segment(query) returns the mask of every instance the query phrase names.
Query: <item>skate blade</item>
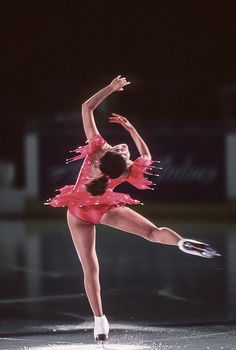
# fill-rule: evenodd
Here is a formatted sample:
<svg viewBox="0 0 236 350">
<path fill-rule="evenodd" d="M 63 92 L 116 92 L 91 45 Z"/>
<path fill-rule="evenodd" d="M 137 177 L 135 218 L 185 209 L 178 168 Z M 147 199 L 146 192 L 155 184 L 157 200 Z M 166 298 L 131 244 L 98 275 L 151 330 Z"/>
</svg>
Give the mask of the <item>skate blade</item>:
<svg viewBox="0 0 236 350">
<path fill-rule="evenodd" d="M 104 344 L 105 343 L 101 342 L 99 344 L 99 348 L 102 350 L 104 350 L 105 349 Z"/>
<path fill-rule="evenodd" d="M 105 335 L 107 334 L 99 334 L 95 339 L 100 347 L 100 349 L 105 349 L 104 344 L 108 339 L 109 338 Z"/>
<path fill-rule="evenodd" d="M 213 258 L 217 256 L 221 256 L 221 254 L 219 253 L 208 244 L 203 243 L 199 242 L 195 241 L 197 242 L 186 241 L 183 246 L 185 248 L 185 252 L 190 254 L 197 255 L 204 258 Z"/>
<path fill-rule="evenodd" d="M 221 256 L 222 255 L 216 252 L 217 251 L 213 252 L 203 251 L 202 254 L 203 257 L 209 258 L 213 258 L 217 256 Z"/>
</svg>

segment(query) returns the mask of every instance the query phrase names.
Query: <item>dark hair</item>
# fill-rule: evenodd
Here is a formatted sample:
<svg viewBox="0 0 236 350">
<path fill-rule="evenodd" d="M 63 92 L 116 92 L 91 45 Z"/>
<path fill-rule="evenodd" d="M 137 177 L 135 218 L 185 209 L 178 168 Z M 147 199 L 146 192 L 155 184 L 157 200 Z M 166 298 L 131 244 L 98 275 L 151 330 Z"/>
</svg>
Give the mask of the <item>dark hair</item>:
<svg viewBox="0 0 236 350">
<path fill-rule="evenodd" d="M 87 191 L 91 193 L 93 196 L 100 195 L 104 194 L 108 183 L 108 178 L 106 176 L 102 176 L 92 181 L 86 185 Z"/>
<path fill-rule="evenodd" d="M 126 162 L 124 158 L 119 154 L 112 152 L 108 151 L 100 160 L 100 165 L 99 167 L 101 171 L 104 175 L 96 179 L 95 179 L 86 185 L 87 191 L 91 193 L 93 196 L 100 195 L 104 194 L 108 184 L 108 177 L 113 179 L 117 178 L 123 173 L 126 168 Z"/>
</svg>

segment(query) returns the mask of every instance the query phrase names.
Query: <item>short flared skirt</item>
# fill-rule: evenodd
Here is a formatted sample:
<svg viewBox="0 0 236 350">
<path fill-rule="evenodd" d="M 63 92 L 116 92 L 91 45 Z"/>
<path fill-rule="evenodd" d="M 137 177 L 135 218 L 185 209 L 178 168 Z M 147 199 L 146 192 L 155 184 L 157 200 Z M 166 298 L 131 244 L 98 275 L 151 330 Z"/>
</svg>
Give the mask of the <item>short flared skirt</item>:
<svg viewBox="0 0 236 350">
<path fill-rule="evenodd" d="M 89 223 L 95 224 L 99 224 L 103 216 L 110 208 L 128 204 L 129 205 L 140 204 L 140 201 L 132 198 L 126 194 L 114 192 L 108 189 L 103 195 L 99 196 L 93 196 L 89 193 L 85 191 L 80 192 L 75 190 L 73 186 L 66 186 L 59 190 L 60 193 L 53 198 L 48 200 L 45 204 L 54 207 L 68 207 L 69 212 L 74 216 L 80 219 Z"/>
</svg>

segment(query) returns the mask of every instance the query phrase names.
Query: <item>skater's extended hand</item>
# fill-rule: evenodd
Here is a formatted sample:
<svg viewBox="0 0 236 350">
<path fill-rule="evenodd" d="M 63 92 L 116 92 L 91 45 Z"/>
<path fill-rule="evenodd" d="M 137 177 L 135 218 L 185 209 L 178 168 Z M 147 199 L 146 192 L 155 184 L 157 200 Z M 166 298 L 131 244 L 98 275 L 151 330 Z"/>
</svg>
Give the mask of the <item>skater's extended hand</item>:
<svg viewBox="0 0 236 350">
<path fill-rule="evenodd" d="M 132 82 L 127 81 L 125 77 L 121 77 L 121 75 L 119 75 L 110 83 L 112 84 L 110 84 L 113 90 L 116 91 L 122 91 L 124 90 L 124 86 L 128 85 Z"/>
<path fill-rule="evenodd" d="M 130 131 L 134 129 L 133 125 L 128 121 L 128 119 L 118 114 L 112 113 L 112 115 L 109 119 L 110 124 L 111 123 L 114 123 L 119 124 L 128 131 L 130 132 Z"/>
</svg>

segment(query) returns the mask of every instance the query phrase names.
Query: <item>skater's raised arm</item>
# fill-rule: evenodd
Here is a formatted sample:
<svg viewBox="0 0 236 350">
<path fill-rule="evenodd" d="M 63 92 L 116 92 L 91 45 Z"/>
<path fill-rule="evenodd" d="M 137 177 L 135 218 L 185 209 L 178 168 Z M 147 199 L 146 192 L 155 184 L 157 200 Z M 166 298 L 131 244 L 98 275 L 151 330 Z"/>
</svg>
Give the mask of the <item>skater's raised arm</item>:
<svg viewBox="0 0 236 350">
<path fill-rule="evenodd" d="M 84 130 L 87 138 L 89 140 L 96 135 L 99 134 L 94 118 L 94 116 L 93 112 L 102 101 L 115 91 L 120 91 L 124 90 L 123 87 L 131 83 L 127 82 L 125 77 L 121 77 L 119 74 L 109 85 L 106 86 L 82 104 L 82 117 Z"/>
<path fill-rule="evenodd" d="M 115 123 L 119 124 L 127 130 L 130 134 L 132 138 L 135 143 L 138 150 L 141 156 L 147 159 L 151 159 L 151 155 L 148 147 L 142 138 L 134 127 L 128 120 L 128 119 L 118 114 L 112 113 L 112 115 L 109 119 L 111 123 Z"/>
</svg>

